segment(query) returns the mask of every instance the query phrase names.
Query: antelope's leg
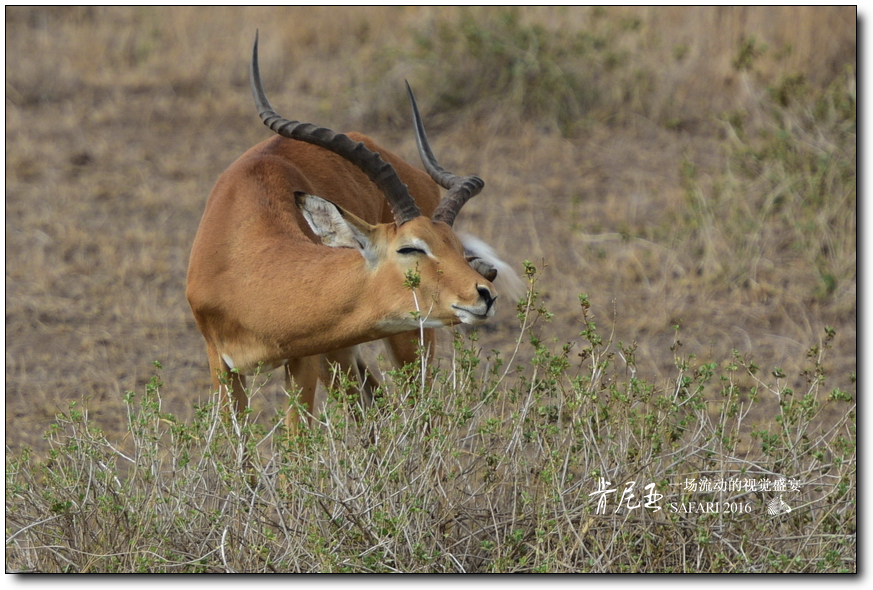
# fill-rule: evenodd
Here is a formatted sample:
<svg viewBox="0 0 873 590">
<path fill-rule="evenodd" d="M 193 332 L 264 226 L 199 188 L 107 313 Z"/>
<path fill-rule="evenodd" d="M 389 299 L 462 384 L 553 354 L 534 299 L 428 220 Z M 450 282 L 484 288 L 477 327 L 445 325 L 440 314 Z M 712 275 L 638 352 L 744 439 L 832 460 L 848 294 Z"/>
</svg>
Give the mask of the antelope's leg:
<svg viewBox="0 0 873 590">
<path fill-rule="evenodd" d="M 339 349 L 323 355 L 324 362 L 322 366 L 321 379 L 326 387 L 333 387 L 338 385 L 335 381 L 336 374 L 331 365 L 337 364 L 340 370 L 346 374 L 351 382 L 353 389 L 347 390 L 347 394 L 359 393 L 360 404 L 365 411 L 373 402 L 375 392 L 379 385 L 378 380 L 372 375 L 362 357 L 359 346 L 353 346 L 343 349 Z"/>
<path fill-rule="evenodd" d="M 211 342 L 207 342 L 207 351 L 213 383 L 213 391 L 220 391 L 220 402 L 222 406 L 233 398 L 234 407 L 238 420 L 242 421 L 248 406 L 248 395 L 245 389 L 245 377 L 237 372 L 233 372 L 221 356 L 216 348 Z"/>
<path fill-rule="evenodd" d="M 314 412 L 315 398 L 319 372 L 320 355 L 289 360 L 285 367 L 285 383 L 286 391 L 291 394 L 299 389 L 301 406 L 310 414 Z M 293 404 L 286 414 L 286 426 L 289 436 L 297 434 L 300 421 L 300 416 Z"/>
<path fill-rule="evenodd" d="M 420 359 L 419 353 L 420 349 L 428 365 L 433 360 L 435 351 L 435 329 L 425 329 L 423 335 L 417 330 L 402 333 L 383 338 L 383 340 L 394 363 L 398 368 L 410 363 L 418 363 Z"/>
</svg>

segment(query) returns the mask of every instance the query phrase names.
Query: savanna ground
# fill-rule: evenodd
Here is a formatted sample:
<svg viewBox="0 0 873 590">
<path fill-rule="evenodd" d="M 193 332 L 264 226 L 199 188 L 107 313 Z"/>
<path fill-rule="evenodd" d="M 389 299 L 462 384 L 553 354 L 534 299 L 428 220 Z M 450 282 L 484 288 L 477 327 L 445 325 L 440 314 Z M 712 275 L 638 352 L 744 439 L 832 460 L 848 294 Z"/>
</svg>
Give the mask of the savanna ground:
<svg viewBox="0 0 873 590">
<path fill-rule="evenodd" d="M 854 412 L 856 357 L 856 16 L 854 8 L 549 8 L 537 9 L 333 8 L 6 8 L 6 351 L 7 567 L 16 570 L 122 571 L 189 570 L 515 571 L 855 571 Z M 84 509 L 89 492 L 60 498 L 71 482 L 100 480 L 83 466 L 118 462 L 114 448 L 140 448 L 140 460 L 104 481 L 135 487 L 137 468 L 160 474 L 162 457 L 180 458 L 179 439 L 158 451 L 162 423 L 191 425 L 188 440 L 216 440 L 197 429 L 209 419 L 210 383 L 204 347 L 184 297 L 187 258 L 207 194 L 220 173 L 247 148 L 269 136 L 252 107 L 247 65 L 255 29 L 261 30 L 261 72 L 273 104 L 286 117 L 369 134 L 411 162 L 418 162 L 402 80 L 415 88 L 435 152 L 447 168 L 486 179 L 485 191 L 465 206 L 455 225 L 488 241 L 523 276 L 527 260 L 536 268 L 522 331 L 515 303 L 502 298 L 493 321 L 456 347 L 446 330 L 439 366 L 456 377 L 427 393 L 395 374 L 396 397 L 437 395 L 466 418 L 457 439 L 381 427 L 425 453 L 412 470 L 393 445 L 372 470 L 317 493 L 276 497 L 255 528 L 239 511 L 213 518 L 186 538 L 179 523 L 133 527 L 130 513 L 163 515 L 154 496 L 128 494 L 140 506 L 106 503 L 127 525 Z M 590 497 L 600 475 L 622 485 L 634 473 L 669 486 L 693 472 L 780 474 L 808 480 L 790 520 L 731 531 L 695 515 L 684 521 L 596 519 Z M 428 505 L 401 521 L 354 505 L 373 481 L 393 481 L 399 463 L 408 484 L 425 472 L 435 477 L 412 497 Z M 367 460 L 353 423 L 344 423 L 338 436 L 275 452 L 332 458 L 341 473 Z M 163 487 L 175 498 L 210 495 L 228 472 L 218 459 Z M 253 421 L 266 429 L 288 398 L 274 385 L 255 392 Z M 428 496 L 445 481 L 461 482 L 460 473 L 475 480 L 475 506 L 457 502 L 457 495 Z M 223 552 L 228 531 L 241 548 L 256 528 L 262 534 L 250 559 Z M 323 481 L 292 461 L 263 478 Z M 129 529 L 124 557 L 97 559 L 109 537 Z M 534 468 L 538 451 L 565 456 L 562 469 Z M 317 523 L 318 506 L 330 517 L 321 537 L 287 519 Z M 536 506 L 569 502 L 568 489 L 575 495 L 556 522 Z M 640 411 L 659 420 L 644 436 L 632 428 Z M 701 429 L 689 428 L 685 395 L 706 400 L 691 413 Z M 22 458 L 51 460 L 25 478 Z M 463 400 L 472 391 L 489 391 L 470 410 Z M 280 544 L 277 537 L 306 539 L 310 546 Z M 233 487 L 244 497 L 248 478 L 236 477 Z M 324 549 L 325 537 L 354 550 Z M 41 504 L 26 492 L 47 485 Z M 463 463 L 457 444 L 479 458 Z M 413 530 L 429 531 L 433 538 L 410 540 Z M 575 428 L 596 423 L 612 434 Z M 390 545 L 406 534 L 408 552 Z M 146 400 L 132 409 L 128 390 Z M 396 414 L 414 421 L 407 403 Z"/>
</svg>

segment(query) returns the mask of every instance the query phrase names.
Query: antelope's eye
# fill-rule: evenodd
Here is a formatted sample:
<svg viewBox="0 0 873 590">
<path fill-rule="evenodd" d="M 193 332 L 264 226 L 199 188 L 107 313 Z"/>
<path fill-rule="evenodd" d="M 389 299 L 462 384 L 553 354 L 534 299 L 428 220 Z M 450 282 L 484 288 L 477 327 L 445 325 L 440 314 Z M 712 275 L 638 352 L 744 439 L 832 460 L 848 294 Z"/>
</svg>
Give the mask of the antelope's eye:
<svg viewBox="0 0 873 590">
<path fill-rule="evenodd" d="M 398 249 L 397 252 L 402 255 L 406 255 L 425 254 L 424 250 L 414 247 L 409 246 Z"/>
</svg>

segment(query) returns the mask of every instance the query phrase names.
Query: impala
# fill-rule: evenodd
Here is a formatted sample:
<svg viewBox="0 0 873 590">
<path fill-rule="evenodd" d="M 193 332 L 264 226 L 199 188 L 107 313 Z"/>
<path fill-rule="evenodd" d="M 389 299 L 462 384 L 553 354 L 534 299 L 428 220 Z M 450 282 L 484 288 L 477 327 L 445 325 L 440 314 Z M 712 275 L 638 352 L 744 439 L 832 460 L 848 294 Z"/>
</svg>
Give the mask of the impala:
<svg viewBox="0 0 873 590">
<path fill-rule="evenodd" d="M 318 380 L 327 383 L 332 362 L 351 375 L 367 404 L 377 383 L 364 366 L 356 345 L 383 338 L 394 363 L 400 365 L 416 360 L 421 338 L 425 355 L 433 355 L 434 328 L 461 323 L 478 326 L 494 314 L 497 293 L 493 285 L 497 263 L 469 253 L 452 230 L 453 221 L 464 203 L 483 189 L 484 182 L 476 176 L 459 177 L 441 168 L 431 151 L 411 89 L 407 88 L 412 107 L 418 149 L 427 173 L 421 172 L 361 133 L 344 134 L 279 117 L 268 102 L 260 78 L 256 35 L 250 73 L 255 102 L 264 123 L 277 134 L 247 151 L 221 175 L 210 195 L 192 248 L 187 278 L 187 298 L 205 340 L 214 388 L 233 399 L 236 412 L 242 414 L 248 406 L 244 375 L 283 366 L 288 392 L 294 382 L 299 390 L 302 404 L 312 410 Z M 300 418 L 290 410 L 285 421 L 293 430 Z M 440 186 L 449 191 L 441 200 Z"/>
</svg>

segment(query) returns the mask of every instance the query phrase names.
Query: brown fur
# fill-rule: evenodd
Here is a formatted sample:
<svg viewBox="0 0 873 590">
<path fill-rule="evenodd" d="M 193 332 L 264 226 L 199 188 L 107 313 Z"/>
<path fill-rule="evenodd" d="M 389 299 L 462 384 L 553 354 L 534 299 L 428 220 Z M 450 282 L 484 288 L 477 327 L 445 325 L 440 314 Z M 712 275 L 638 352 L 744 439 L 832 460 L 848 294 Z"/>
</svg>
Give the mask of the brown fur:
<svg viewBox="0 0 873 590">
<path fill-rule="evenodd" d="M 337 363 L 363 386 L 365 399 L 376 383 L 366 372 L 354 345 L 384 337 L 392 357 L 401 364 L 415 360 L 420 333 L 408 322 L 417 305 L 412 290 L 404 285 L 405 273 L 411 270 L 422 277 L 415 294 L 420 311 L 432 319 L 430 326 L 459 323 L 454 304 L 481 305 L 483 288 L 494 295 L 493 285 L 472 269 L 464 257 L 463 247 L 448 225 L 429 219 L 440 200 L 439 186 L 424 172 L 418 170 L 363 135 L 351 133 L 353 140 L 361 141 L 393 165 L 423 214 L 399 227 L 384 196 L 360 170 L 336 154 L 311 144 L 276 136 L 246 151 L 219 179 L 209 197 L 192 250 L 188 274 L 187 298 L 206 342 L 214 388 L 233 395 L 238 413 L 245 410 L 248 403 L 243 374 L 284 364 L 289 392 L 292 379 L 301 390 L 301 402 L 312 411 L 318 378 L 327 379 L 326 361 Z M 344 220 L 369 237 L 376 264 L 351 247 L 326 247 L 309 226 L 295 202 L 294 191 L 316 195 L 336 204 Z M 413 239 L 427 244 L 433 256 L 412 256 L 396 253 Z M 432 352 L 433 329 L 425 329 L 424 345 Z M 296 427 L 297 416 L 289 412 L 289 427 Z"/>
</svg>

